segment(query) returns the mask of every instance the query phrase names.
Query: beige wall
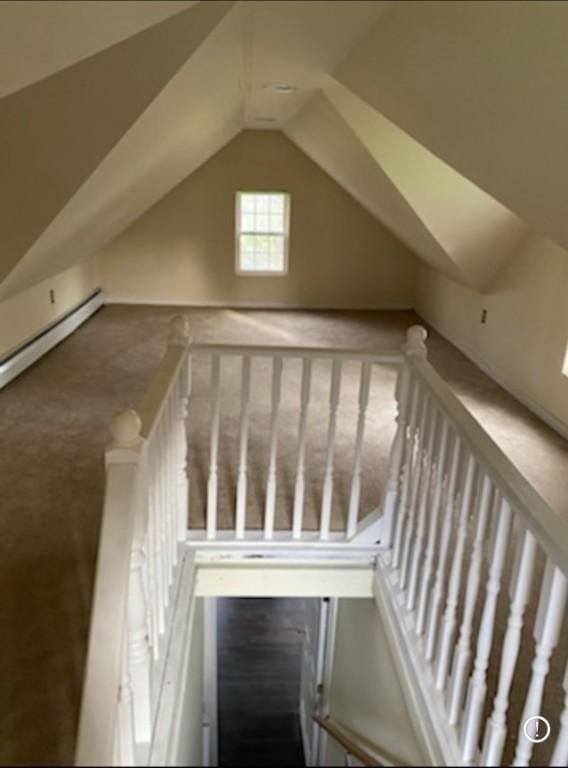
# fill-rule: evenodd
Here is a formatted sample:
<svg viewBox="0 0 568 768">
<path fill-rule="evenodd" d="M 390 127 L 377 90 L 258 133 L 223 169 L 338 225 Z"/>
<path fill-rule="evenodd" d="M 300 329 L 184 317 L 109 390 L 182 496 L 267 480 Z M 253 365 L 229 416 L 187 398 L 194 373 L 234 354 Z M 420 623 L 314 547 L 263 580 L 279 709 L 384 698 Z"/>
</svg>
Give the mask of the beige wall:
<svg viewBox="0 0 568 768">
<path fill-rule="evenodd" d="M 0 358 L 31 338 L 79 304 L 99 287 L 98 267 L 94 259 L 79 264 L 0 303 Z M 52 288 L 55 292 L 55 303 L 51 305 L 49 292 Z"/>
<path fill-rule="evenodd" d="M 183 696 L 182 711 L 179 717 L 177 734 L 178 738 L 176 753 L 170 756 L 175 760 L 172 764 L 180 766 L 197 766 L 202 765 L 202 739 L 203 705 L 204 700 L 203 689 L 204 682 L 203 673 L 203 623 L 204 603 L 203 599 L 195 599 L 194 612 L 192 622 L 190 644 L 190 654 L 187 669 L 185 673 L 185 686 L 183 690 Z"/>
<path fill-rule="evenodd" d="M 556 420 L 568 426 L 568 378 L 561 373 L 568 340 L 568 252 L 546 239 L 533 235 L 498 275 L 487 293 L 483 295 L 458 284 L 427 267 L 421 267 L 416 308 L 421 316 L 483 367 L 521 399 L 532 401 L 553 424 Z M 479 321 L 484 307 L 488 312 L 486 325 Z"/>
<path fill-rule="evenodd" d="M 373 599 L 341 599 L 338 605 L 338 618 L 334 651 L 334 659 L 330 697 L 330 716 L 373 745 L 381 754 L 393 756 L 395 765 L 426 765 L 427 753 L 414 730 L 404 698 L 393 655 L 388 642 L 377 605 Z"/>
<path fill-rule="evenodd" d="M 410 307 L 413 303 L 417 263 L 411 252 L 280 132 L 266 131 L 244 131 L 99 253 L 103 287 L 110 300 L 122 301 L 188 303 L 261 304 L 313 307 Z M 247 189 L 286 189 L 292 194 L 289 274 L 283 277 L 236 277 L 234 262 L 234 207 L 236 190 Z"/>
</svg>

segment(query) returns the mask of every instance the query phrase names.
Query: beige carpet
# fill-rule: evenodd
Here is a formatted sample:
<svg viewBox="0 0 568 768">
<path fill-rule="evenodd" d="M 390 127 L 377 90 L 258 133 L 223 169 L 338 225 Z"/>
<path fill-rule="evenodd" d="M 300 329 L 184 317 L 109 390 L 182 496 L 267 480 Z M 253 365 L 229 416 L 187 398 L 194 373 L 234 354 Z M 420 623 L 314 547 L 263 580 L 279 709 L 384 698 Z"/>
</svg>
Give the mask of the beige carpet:
<svg viewBox="0 0 568 768">
<path fill-rule="evenodd" d="M 116 410 L 136 405 L 162 353 L 172 307 L 106 307 L 82 328 L 0 393 L 0 488 L 2 492 L 0 582 L 0 764 L 68 764 L 72 762 L 104 484 L 103 455 L 109 419 Z M 433 334 L 429 358 L 490 433 L 560 515 L 567 516 L 568 445 L 443 340 Z M 240 312 L 221 310 L 187 310 L 195 340 L 378 348 L 400 345 L 406 327 L 418 320 L 412 313 Z M 365 482 L 360 504 L 364 513 L 376 506 L 385 475 L 387 450 L 392 436 L 392 371 L 375 372 L 365 453 Z M 207 472 L 208 367 L 205 360 L 196 364 L 194 397 L 190 411 L 191 438 L 192 524 L 200 523 L 203 512 L 202 480 Z M 236 463 L 238 366 L 228 364 L 223 394 L 220 525 L 232 525 Z M 328 380 L 324 368 L 315 374 L 310 420 L 309 460 L 313 481 L 307 491 L 306 522 L 311 527 L 317 526 L 321 489 L 321 464 L 328 419 Z M 342 384 L 341 422 L 337 440 L 334 527 L 342 525 L 350 481 L 357 368 L 348 365 Z M 290 512 L 290 495 L 294 480 L 297 413 L 294 408 L 294 363 L 285 366 L 290 383 L 283 392 L 279 455 L 279 496 L 277 524 L 287 525 Z M 251 466 L 258 466 L 257 478 L 266 472 L 267 405 L 255 401 L 251 423 Z M 264 503 L 261 484 L 251 488 L 247 525 L 258 526 Z M 269 398 L 270 372 L 265 364 L 256 367 L 257 385 Z"/>
</svg>

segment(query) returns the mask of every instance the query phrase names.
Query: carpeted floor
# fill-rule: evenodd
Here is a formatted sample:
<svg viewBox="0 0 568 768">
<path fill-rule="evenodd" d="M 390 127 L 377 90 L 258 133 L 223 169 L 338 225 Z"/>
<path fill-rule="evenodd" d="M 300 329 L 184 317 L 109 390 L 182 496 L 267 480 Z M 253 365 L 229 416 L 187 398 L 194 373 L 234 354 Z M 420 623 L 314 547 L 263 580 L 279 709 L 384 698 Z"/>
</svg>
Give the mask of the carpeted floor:
<svg viewBox="0 0 568 768">
<path fill-rule="evenodd" d="M 173 307 L 106 307 L 79 330 L 0 393 L 0 488 L 2 492 L 0 580 L 0 764 L 67 764 L 72 763 L 104 484 L 103 450 L 108 440 L 108 424 L 113 412 L 137 404 L 162 353 Z M 431 362 L 557 513 L 568 519 L 568 444 L 540 422 L 443 339 L 433 334 L 429 345 Z M 285 312 L 210 310 L 187 310 L 195 340 L 379 348 L 401 345 L 406 327 L 419 319 L 411 312 Z M 362 513 L 376 506 L 386 472 L 387 452 L 392 435 L 394 372 L 382 369 L 374 378 L 365 456 L 365 481 L 361 502 Z M 194 525 L 201 522 L 203 510 L 202 480 L 207 470 L 208 367 L 205 361 L 196 364 L 194 394 L 189 414 L 193 489 L 190 520 Z M 222 431 L 220 526 L 232 525 L 236 445 L 238 367 L 229 365 L 225 373 Z M 342 524 L 350 478 L 352 445 L 357 368 L 348 366 L 344 373 L 337 448 L 334 528 Z M 313 482 L 307 493 L 306 523 L 316 527 L 321 479 L 318 475 L 328 419 L 328 381 L 324 367 L 315 375 L 311 409 L 309 457 Z M 293 408 L 294 385 L 290 383 L 283 400 L 279 456 L 279 492 L 277 525 L 288 523 L 290 491 L 294 480 L 297 413 Z M 251 422 L 251 464 L 258 463 L 259 477 L 265 472 L 266 407 L 255 401 Z M 258 526 L 263 504 L 261 485 L 251 489 L 247 525 Z M 257 368 L 257 390 L 269 398 L 269 368 Z M 284 375 L 294 377 L 293 363 Z"/>
</svg>

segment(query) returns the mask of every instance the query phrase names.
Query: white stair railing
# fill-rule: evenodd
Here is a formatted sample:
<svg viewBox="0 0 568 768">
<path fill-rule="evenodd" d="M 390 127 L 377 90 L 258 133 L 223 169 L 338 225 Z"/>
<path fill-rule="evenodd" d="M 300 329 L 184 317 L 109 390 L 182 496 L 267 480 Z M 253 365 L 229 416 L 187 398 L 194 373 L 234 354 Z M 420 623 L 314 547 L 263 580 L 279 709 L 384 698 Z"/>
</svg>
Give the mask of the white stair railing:
<svg viewBox="0 0 568 768">
<path fill-rule="evenodd" d="M 514 765 L 529 765 L 535 746 L 530 718 L 543 717 L 543 692 L 565 614 L 568 564 L 568 527 L 545 503 L 459 401 L 426 359 L 426 331 L 417 325 L 409 330 L 397 391 L 398 427 L 392 450 L 388 486 L 383 503 L 385 525 L 379 560 L 379 590 L 385 595 L 397 630 L 396 636 L 411 667 L 414 685 L 422 691 L 423 713 L 446 764 L 501 765 L 505 752 Z M 552 764 L 567 764 L 566 716 L 564 712 L 560 731 L 549 736 L 556 741 Z M 532 631 L 534 647 L 523 629 L 527 606 L 536 590 Z M 531 668 L 528 691 L 520 684 L 524 666 Z M 524 695 L 524 705 L 511 712 L 513 696 Z M 494 690 L 493 701 L 488 700 L 489 680 Z M 508 599 L 499 598 L 506 589 L 509 584 Z M 497 621 L 498 609 L 503 612 L 499 628 Z"/>
<path fill-rule="evenodd" d="M 404 357 L 398 350 L 374 351 L 350 349 L 211 344 L 193 344 L 191 350 L 192 359 L 210 365 L 210 412 L 209 465 L 205 511 L 206 518 L 205 533 L 199 525 L 190 531 L 190 540 L 194 542 L 254 542 L 325 543 L 329 541 L 346 543 L 357 538 L 360 509 L 363 449 L 373 366 L 400 366 Z M 330 363 L 329 410 L 319 516 L 319 531 L 308 530 L 305 523 L 305 507 L 307 428 L 314 366 L 322 362 Z M 270 411 L 266 457 L 266 480 L 261 528 L 253 528 L 247 519 L 248 491 L 250 476 L 248 453 L 252 442 L 259 435 L 250 435 L 250 408 L 253 364 L 262 360 L 270 360 L 272 374 L 269 389 L 269 407 Z M 343 515 L 343 530 L 332 529 L 332 514 L 335 483 L 335 452 L 343 369 L 353 361 L 359 366 L 359 389 L 353 404 L 358 413 L 354 442 L 349 500 Z M 275 529 L 276 502 L 279 479 L 279 427 L 282 417 L 283 374 L 296 371 L 297 375 L 298 402 L 297 407 L 298 430 L 294 490 L 290 504 L 289 527 Z M 224 375 L 229 378 L 236 362 L 240 374 L 240 394 L 223 407 L 240 408 L 238 423 L 238 461 L 232 472 L 237 480 L 235 489 L 220 488 L 220 482 L 227 482 L 227 472 L 220 480 L 219 461 L 222 410 L 221 403 Z M 219 526 L 219 500 L 222 496 L 235 498 L 234 509 L 223 509 L 226 522 L 228 511 L 235 523 L 229 528 Z M 263 395 L 257 388 L 255 402 Z"/>
<path fill-rule="evenodd" d="M 134 765 L 144 763 L 151 738 L 171 616 L 171 597 L 178 570 L 179 545 L 187 535 L 187 494 L 185 414 L 190 381 L 188 366 L 189 338 L 186 319 L 177 316 L 171 321 L 168 349 L 155 375 L 138 413 L 132 410 L 118 414 L 113 420 L 111 428 L 113 440 L 106 453 L 106 486 L 76 756 L 78 765 Z"/>
</svg>

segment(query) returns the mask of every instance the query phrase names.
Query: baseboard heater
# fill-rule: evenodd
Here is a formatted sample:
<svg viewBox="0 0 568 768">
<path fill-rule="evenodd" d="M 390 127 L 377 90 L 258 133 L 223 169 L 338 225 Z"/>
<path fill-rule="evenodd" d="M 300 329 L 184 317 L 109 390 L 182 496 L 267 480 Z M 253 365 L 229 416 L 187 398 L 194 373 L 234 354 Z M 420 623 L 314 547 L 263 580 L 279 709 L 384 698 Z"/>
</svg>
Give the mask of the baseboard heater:
<svg viewBox="0 0 568 768">
<path fill-rule="evenodd" d="M 79 304 L 18 348 L 14 350 L 0 360 L 0 390 L 11 381 L 45 354 L 62 341 L 94 314 L 105 302 L 103 291 L 99 289 Z"/>
</svg>

